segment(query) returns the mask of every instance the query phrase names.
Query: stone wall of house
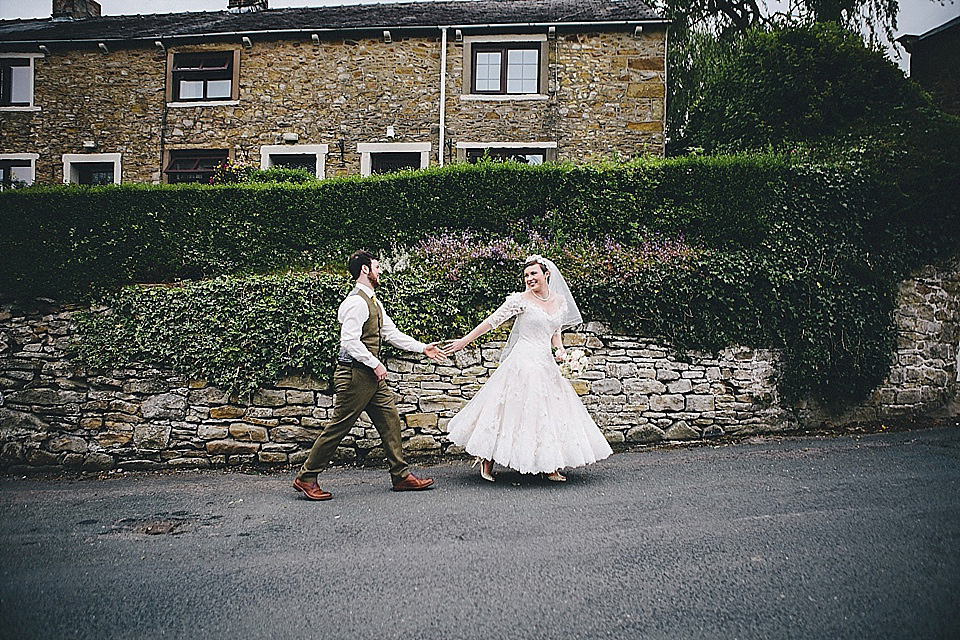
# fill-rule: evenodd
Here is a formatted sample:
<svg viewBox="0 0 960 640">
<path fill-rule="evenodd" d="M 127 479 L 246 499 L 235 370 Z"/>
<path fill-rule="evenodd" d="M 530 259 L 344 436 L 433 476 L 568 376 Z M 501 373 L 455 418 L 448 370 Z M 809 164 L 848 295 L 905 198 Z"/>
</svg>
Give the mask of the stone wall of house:
<svg viewBox="0 0 960 640">
<path fill-rule="evenodd" d="M 37 467 L 61 467 L 91 470 L 227 466 L 244 463 L 299 464 L 330 414 L 334 399 L 327 382 L 304 376 L 289 376 L 245 399 L 231 396 L 209 384 L 145 366 L 105 371 L 85 371 L 69 358 L 75 309 L 39 304 L 33 308 L 8 305 L 0 310 L 0 468 L 19 471 Z M 948 269 L 928 268 L 902 284 L 898 312 L 899 346 L 890 376 L 863 405 L 837 417 L 811 406 L 790 407 L 782 404 L 775 385 L 781 361 L 777 352 L 733 347 L 715 356 L 692 354 L 678 360 L 664 345 L 652 339 L 615 334 L 597 322 L 565 336 L 567 344 L 588 350 L 590 366 L 572 385 L 611 442 L 628 444 L 708 438 L 724 435 L 777 433 L 831 421 L 836 423 L 901 416 L 919 416 L 958 405 L 958 343 L 960 339 L 960 266 Z M 473 396 L 496 366 L 501 344 L 491 343 L 459 353 L 451 363 L 437 366 L 418 355 L 391 360 L 388 381 L 397 394 L 406 449 L 413 454 L 439 456 L 463 453 L 445 438 L 447 422 Z M 363 418 L 342 443 L 341 461 L 377 459 L 383 454 L 375 429 Z"/>
<path fill-rule="evenodd" d="M 630 158 L 639 154 L 664 155 L 665 41 L 663 31 L 651 31 L 637 38 L 625 33 L 569 34 L 548 42 L 550 99 L 537 101 L 478 101 L 463 98 L 463 47 L 455 44 L 448 49 L 451 82 L 448 86 L 447 113 L 448 136 L 455 142 L 514 141 L 557 142 L 559 160 L 591 161 Z"/>
<path fill-rule="evenodd" d="M 116 50 L 105 55 L 96 50 L 60 51 L 35 61 L 34 100 L 40 111 L 5 111 L 0 114 L 0 153 L 37 153 L 36 180 L 41 183 L 56 184 L 63 182 L 62 154 L 95 153 L 122 153 L 122 181 L 149 183 L 158 171 L 160 160 L 162 117 L 165 100 L 164 74 L 166 55 L 155 49 Z M 94 141 L 99 146 L 93 150 L 83 149 L 83 141 Z"/>
<path fill-rule="evenodd" d="M 357 143 L 431 142 L 431 164 L 438 163 L 441 42 L 439 29 L 435 36 L 397 37 L 390 44 L 374 38 L 323 40 L 317 45 L 306 39 L 256 40 L 248 50 L 235 41 L 171 47 L 172 52 L 240 49 L 239 101 L 213 106 L 168 106 L 166 100 L 167 53 L 154 47 L 132 48 L 114 47 L 106 54 L 94 49 L 54 49 L 50 55 L 36 60 L 35 101 L 40 111 L 0 112 L 0 153 L 38 153 L 37 182 L 63 182 L 63 153 L 121 153 L 123 182 L 159 182 L 163 151 L 190 148 L 230 148 L 238 159 L 260 163 L 260 146 L 282 144 L 283 133 L 297 133 L 299 145 L 328 144 L 327 177 L 361 172 Z M 446 142 L 556 142 L 560 161 L 627 158 L 644 153 L 662 155 L 665 83 L 663 31 L 652 30 L 637 38 L 625 33 L 563 34 L 547 43 L 550 93 L 544 100 L 462 100 L 463 45 L 449 38 L 447 52 Z M 446 162 L 457 158 L 452 148 L 445 151 Z M 96 149 L 83 149 L 83 141 L 96 141 Z"/>
</svg>

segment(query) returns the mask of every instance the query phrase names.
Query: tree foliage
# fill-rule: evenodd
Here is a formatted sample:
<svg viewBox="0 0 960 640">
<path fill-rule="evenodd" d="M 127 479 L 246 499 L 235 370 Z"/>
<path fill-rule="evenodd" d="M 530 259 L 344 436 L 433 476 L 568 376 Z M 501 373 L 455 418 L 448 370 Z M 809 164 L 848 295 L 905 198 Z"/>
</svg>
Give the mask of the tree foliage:
<svg viewBox="0 0 960 640">
<path fill-rule="evenodd" d="M 872 47 L 893 39 L 899 8 L 898 0 L 793 0 L 783 8 L 772 10 L 764 0 L 657 0 L 654 4 L 663 15 L 671 20 L 668 59 L 670 78 L 668 89 L 668 152 L 681 153 L 686 147 L 685 134 L 691 102 L 700 92 L 704 76 L 724 49 L 751 31 L 786 29 L 827 22 L 840 25 L 848 31 L 865 35 Z"/>
<path fill-rule="evenodd" d="M 896 122 L 908 120 L 933 108 L 919 87 L 907 79 L 878 49 L 865 46 L 860 37 L 832 23 L 768 31 L 752 30 L 733 43 L 702 51 L 700 61 L 699 90 L 689 103 L 686 137 L 688 143 L 709 150 L 738 150 L 780 147 L 786 144 L 823 142 L 844 135 L 873 133 Z"/>
<path fill-rule="evenodd" d="M 720 39 L 729 40 L 754 28 L 795 26 L 820 22 L 830 22 L 839 24 L 853 31 L 864 30 L 871 41 L 876 43 L 883 37 L 891 39 L 896 28 L 899 9 L 899 0 L 793 0 L 784 6 L 774 5 L 777 10 L 772 10 L 765 0 L 658 0 L 653 4 L 672 21 L 672 32 L 682 39 L 692 31 L 706 32 Z"/>
</svg>

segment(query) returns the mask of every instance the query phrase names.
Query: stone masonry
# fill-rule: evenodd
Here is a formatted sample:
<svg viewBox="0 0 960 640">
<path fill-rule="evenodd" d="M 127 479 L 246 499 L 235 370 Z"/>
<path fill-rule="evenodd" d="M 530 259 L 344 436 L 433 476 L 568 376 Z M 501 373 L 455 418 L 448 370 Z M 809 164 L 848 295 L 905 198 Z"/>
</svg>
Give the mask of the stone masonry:
<svg viewBox="0 0 960 640">
<path fill-rule="evenodd" d="M 61 467 L 86 470 L 218 467 L 247 463 L 298 464 L 330 415 L 334 400 L 327 382 L 306 376 L 288 376 L 242 400 L 205 383 L 146 366 L 104 371 L 84 371 L 69 359 L 74 309 L 39 304 L 33 309 L 7 305 L 0 312 L 0 467 L 9 471 Z M 691 353 L 678 360 L 665 345 L 653 339 L 614 334 L 594 321 L 565 336 L 565 343 L 588 350 L 590 367 L 571 383 L 611 443 L 639 444 L 700 439 L 726 435 L 778 433 L 822 424 L 922 415 L 958 407 L 958 342 L 960 338 L 960 267 L 928 268 L 901 284 L 897 316 L 899 347 L 889 376 L 863 405 L 836 417 L 808 404 L 796 407 L 782 405 L 775 386 L 781 359 L 776 351 L 732 347 L 715 356 Z M 406 451 L 417 456 L 461 455 L 463 451 L 445 438 L 448 420 L 475 394 L 497 364 L 501 343 L 489 343 L 459 353 L 450 364 L 435 365 L 419 355 L 390 360 L 388 381 L 398 395 Z M 379 439 L 371 424 L 363 418 L 344 441 L 339 457 L 342 461 L 379 459 L 382 455 Z"/>
<path fill-rule="evenodd" d="M 326 177 L 360 173 L 359 143 L 431 143 L 430 164 L 438 164 L 442 40 L 438 29 L 435 36 L 398 37 L 389 44 L 375 38 L 325 39 L 314 45 L 309 38 L 258 40 L 249 50 L 234 42 L 212 42 L 170 47 L 171 52 L 240 50 L 239 100 L 196 107 L 166 102 L 167 53 L 152 47 L 116 46 L 107 53 L 83 48 L 59 49 L 35 61 L 35 111 L 0 112 L 0 153 L 37 153 L 36 182 L 63 182 L 62 154 L 91 153 L 121 153 L 121 182 L 160 182 L 164 152 L 181 149 L 230 149 L 236 159 L 260 164 L 260 146 L 283 144 L 282 134 L 297 134 L 297 145 L 328 145 Z M 543 100 L 463 100 L 463 45 L 450 39 L 447 46 L 446 109 L 445 163 L 456 160 L 455 143 L 556 143 L 558 160 L 595 161 L 664 153 L 665 33 L 651 28 L 637 38 L 631 33 L 564 33 L 546 44 L 549 80 Z M 94 141 L 96 149 L 83 149 L 83 141 Z"/>
</svg>

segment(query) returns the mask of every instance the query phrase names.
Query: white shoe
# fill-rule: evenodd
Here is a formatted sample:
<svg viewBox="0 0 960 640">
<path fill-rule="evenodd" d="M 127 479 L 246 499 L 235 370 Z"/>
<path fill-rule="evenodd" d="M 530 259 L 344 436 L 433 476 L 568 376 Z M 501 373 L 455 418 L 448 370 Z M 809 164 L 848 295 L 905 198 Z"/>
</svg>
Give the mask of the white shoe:
<svg viewBox="0 0 960 640">
<path fill-rule="evenodd" d="M 472 466 L 480 465 L 480 475 L 483 480 L 490 482 L 495 482 L 493 475 L 492 477 L 493 463 L 491 460 L 487 460 L 480 457 L 476 457 Z M 489 470 L 486 468 L 489 462 Z"/>
</svg>

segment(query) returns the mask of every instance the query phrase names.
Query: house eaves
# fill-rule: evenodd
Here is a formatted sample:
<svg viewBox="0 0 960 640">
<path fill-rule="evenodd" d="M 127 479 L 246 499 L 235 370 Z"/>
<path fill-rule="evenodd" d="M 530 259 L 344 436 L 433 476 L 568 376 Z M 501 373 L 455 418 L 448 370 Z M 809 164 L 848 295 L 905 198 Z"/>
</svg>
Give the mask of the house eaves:
<svg viewBox="0 0 960 640">
<path fill-rule="evenodd" d="M 441 26 L 473 32 L 510 29 L 531 30 L 554 27 L 559 31 L 590 29 L 603 31 L 628 29 L 635 25 L 666 26 L 667 22 L 641 0 L 447 0 L 438 2 L 417 2 L 278 9 L 250 13 L 212 12 L 119 16 L 107 16 L 70 21 L 48 19 L 0 21 L 0 47 L 7 49 L 41 45 L 58 47 L 83 46 L 100 42 L 182 41 L 218 39 L 242 36 L 276 38 L 315 33 L 329 37 L 354 33 L 391 31 L 406 32 L 435 30 Z"/>
</svg>

